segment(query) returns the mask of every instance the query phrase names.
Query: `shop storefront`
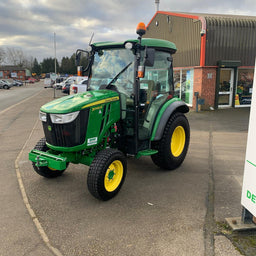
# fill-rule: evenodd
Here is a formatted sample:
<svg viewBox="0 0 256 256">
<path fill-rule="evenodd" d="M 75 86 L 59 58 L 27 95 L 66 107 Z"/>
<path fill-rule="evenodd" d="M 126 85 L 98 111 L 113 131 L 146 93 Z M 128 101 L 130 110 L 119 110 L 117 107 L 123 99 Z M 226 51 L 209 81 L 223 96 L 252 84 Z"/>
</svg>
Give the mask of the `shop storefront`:
<svg viewBox="0 0 256 256">
<path fill-rule="evenodd" d="M 208 90 L 206 90 L 200 95 L 209 95 L 205 98 L 207 102 L 214 102 L 215 97 L 215 108 L 238 107 L 249 107 L 251 104 L 251 100 L 253 83 L 254 71 L 254 67 L 220 67 L 209 69 L 202 71 L 202 79 L 205 89 L 208 85 Z M 174 68 L 174 85 L 175 95 L 183 100 L 188 106 L 193 107 L 193 101 L 194 91 L 196 91 L 195 84 L 195 69 L 178 68 Z M 211 88 L 216 86 L 216 92 L 211 93 Z M 201 69 L 198 67 L 197 71 Z"/>
<path fill-rule="evenodd" d="M 219 108 L 232 107 L 247 107 L 251 105 L 252 89 L 253 85 L 254 67 L 250 68 L 251 67 L 239 67 L 239 62 L 231 62 L 225 61 L 225 66 L 223 61 L 219 61 L 219 67 L 217 70 L 216 93 L 215 98 L 216 102 L 215 107 Z M 238 65 L 231 65 L 235 63 Z"/>
<path fill-rule="evenodd" d="M 237 107 L 250 106 L 251 104 L 252 90 L 253 86 L 254 68 L 239 68 L 237 74 L 237 84 L 236 88 L 235 107 Z"/>
<path fill-rule="evenodd" d="M 256 16 L 223 15 L 187 13 L 176 12 L 158 11 L 152 18 L 147 26 L 146 37 L 151 38 L 158 38 L 168 40 L 175 43 L 178 50 L 173 56 L 175 95 L 180 98 L 193 108 L 197 107 L 198 99 L 202 100 L 198 110 L 204 110 L 235 107 L 247 107 L 251 105 L 251 100 L 256 48 Z"/>
</svg>

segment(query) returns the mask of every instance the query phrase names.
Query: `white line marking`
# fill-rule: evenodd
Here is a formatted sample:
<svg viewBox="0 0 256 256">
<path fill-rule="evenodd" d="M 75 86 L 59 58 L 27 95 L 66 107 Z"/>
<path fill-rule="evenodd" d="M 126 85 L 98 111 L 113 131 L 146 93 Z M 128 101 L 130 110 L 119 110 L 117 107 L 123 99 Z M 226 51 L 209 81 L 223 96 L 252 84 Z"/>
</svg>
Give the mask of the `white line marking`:
<svg viewBox="0 0 256 256">
<path fill-rule="evenodd" d="M 19 161 L 23 153 L 26 146 L 27 146 L 28 142 L 31 138 L 34 131 L 38 123 L 38 120 L 37 120 L 31 132 L 22 149 L 18 155 L 15 161 L 15 165 L 16 173 L 19 185 L 20 190 L 22 195 L 23 201 L 40 235 L 47 247 L 57 256 L 63 256 L 61 252 L 56 248 L 52 246 L 47 235 L 44 230 L 29 202 L 22 179 L 19 167 Z M 18 103 L 19 104 L 22 102 Z M 1 111 L 0 114 L 2 113 Z"/>
<path fill-rule="evenodd" d="M 3 114 L 9 110 L 19 105 L 20 104 L 21 104 L 27 101 L 28 100 L 29 100 L 33 97 L 37 96 L 39 94 L 44 90 L 42 88 L 40 91 L 30 96 L 30 97 L 23 100 L 5 109 L 0 112 L 0 115 Z"/>
</svg>

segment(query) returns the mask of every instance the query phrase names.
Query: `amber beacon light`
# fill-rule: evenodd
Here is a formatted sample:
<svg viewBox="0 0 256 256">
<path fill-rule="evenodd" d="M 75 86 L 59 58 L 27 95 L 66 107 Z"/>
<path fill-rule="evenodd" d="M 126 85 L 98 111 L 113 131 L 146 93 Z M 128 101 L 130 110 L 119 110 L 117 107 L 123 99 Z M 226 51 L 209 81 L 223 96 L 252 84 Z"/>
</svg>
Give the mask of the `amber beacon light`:
<svg viewBox="0 0 256 256">
<path fill-rule="evenodd" d="M 146 27 L 144 23 L 142 22 L 140 22 L 137 26 L 136 33 L 140 36 L 144 35 L 146 32 Z"/>
</svg>

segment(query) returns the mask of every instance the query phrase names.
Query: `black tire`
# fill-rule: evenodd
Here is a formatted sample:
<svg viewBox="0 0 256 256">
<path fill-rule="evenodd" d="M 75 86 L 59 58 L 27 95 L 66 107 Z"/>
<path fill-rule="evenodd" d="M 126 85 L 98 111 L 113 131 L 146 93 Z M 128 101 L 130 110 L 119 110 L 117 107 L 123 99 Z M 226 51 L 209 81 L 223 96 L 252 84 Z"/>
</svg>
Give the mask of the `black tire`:
<svg viewBox="0 0 256 256">
<path fill-rule="evenodd" d="M 105 201 L 110 199 L 114 197 L 119 191 L 125 179 L 126 174 L 127 170 L 127 164 L 126 159 L 124 155 L 121 151 L 114 149 L 108 148 L 110 149 L 105 149 L 99 152 L 94 159 L 89 169 L 87 180 L 88 189 L 93 196 L 101 200 Z M 110 169 L 110 166 L 115 169 Z"/>
<path fill-rule="evenodd" d="M 41 167 L 37 167 L 34 162 L 32 164 L 35 171 L 40 175 L 47 178 L 54 178 L 62 175 L 62 174 L 66 169 L 59 171 L 61 170 L 55 170 L 51 169 L 46 166 Z M 39 150 L 45 152 L 49 149 L 46 144 L 46 140 L 47 139 L 44 138 L 40 139 L 34 148 L 34 149 Z M 68 167 L 68 164 L 67 165 Z"/>
<path fill-rule="evenodd" d="M 190 137 L 190 129 L 188 121 L 184 114 L 177 112 L 172 115 L 168 121 L 164 130 L 162 138 L 158 141 L 152 142 L 152 148 L 158 150 L 158 153 L 151 156 L 154 163 L 161 168 L 169 170 L 172 170 L 176 168 L 181 165 L 184 160 L 186 156 L 189 145 Z M 174 145 L 177 140 L 178 140 L 177 146 Z"/>
<path fill-rule="evenodd" d="M 5 89 L 9 89 L 9 86 L 5 85 L 2 87 Z"/>
</svg>

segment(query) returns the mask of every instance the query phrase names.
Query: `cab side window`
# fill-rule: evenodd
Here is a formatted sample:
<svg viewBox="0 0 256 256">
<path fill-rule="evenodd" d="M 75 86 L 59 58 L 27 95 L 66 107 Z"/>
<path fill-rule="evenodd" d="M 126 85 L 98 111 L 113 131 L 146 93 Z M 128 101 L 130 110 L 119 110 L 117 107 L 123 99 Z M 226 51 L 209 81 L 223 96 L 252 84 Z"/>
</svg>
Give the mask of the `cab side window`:
<svg viewBox="0 0 256 256">
<path fill-rule="evenodd" d="M 171 78 L 172 76 L 170 66 L 171 65 L 170 58 L 170 53 L 160 51 L 156 51 L 155 56 L 154 67 L 146 67 L 145 72 L 145 77 L 140 80 L 140 93 L 139 97 L 140 105 L 140 114 L 139 119 L 140 126 L 139 137 L 142 139 L 148 139 L 151 133 L 155 119 L 159 109 L 164 103 L 167 99 L 170 94 L 171 90 L 172 83 Z"/>
</svg>

